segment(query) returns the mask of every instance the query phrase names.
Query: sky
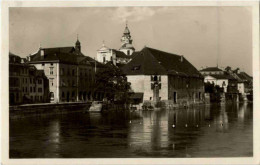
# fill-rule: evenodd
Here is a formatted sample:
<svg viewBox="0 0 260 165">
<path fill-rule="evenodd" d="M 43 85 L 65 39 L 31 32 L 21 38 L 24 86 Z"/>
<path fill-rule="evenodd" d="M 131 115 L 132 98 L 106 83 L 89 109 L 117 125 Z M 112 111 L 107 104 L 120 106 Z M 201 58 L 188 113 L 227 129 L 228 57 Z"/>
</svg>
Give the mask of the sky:
<svg viewBox="0 0 260 165">
<path fill-rule="evenodd" d="M 102 45 L 103 41 L 108 48 L 119 49 L 121 45 L 120 41 L 127 21 L 133 41 L 134 48 L 138 51 L 146 46 L 175 54 L 182 55 L 192 63 L 199 71 L 202 67 L 211 66 L 216 66 L 223 67 L 230 66 L 235 69 L 237 67 L 246 72 L 252 75 L 252 15 L 251 7 L 216 7 L 211 7 L 74 7 L 60 8 L 54 7 L 50 8 L 38 7 L 29 8 L 13 7 L 9 9 L 9 40 L 10 52 L 18 55 L 24 57 L 37 51 L 40 46 L 44 48 L 74 46 L 78 35 L 83 54 L 92 57 L 96 57 L 96 52 Z"/>
</svg>

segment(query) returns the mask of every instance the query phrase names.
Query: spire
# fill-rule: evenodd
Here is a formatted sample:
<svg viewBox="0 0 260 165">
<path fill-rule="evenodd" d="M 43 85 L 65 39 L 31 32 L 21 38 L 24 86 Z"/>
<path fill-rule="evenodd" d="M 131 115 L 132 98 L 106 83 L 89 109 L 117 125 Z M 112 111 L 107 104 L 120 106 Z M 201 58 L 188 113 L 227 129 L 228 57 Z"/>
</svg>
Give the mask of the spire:
<svg viewBox="0 0 260 165">
<path fill-rule="evenodd" d="M 126 26 L 124 32 L 124 34 L 129 34 L 130 36 L 130 31 L 128 27 L 128 21 L 126 19 Z"/>
<path fill-rule="evenodd" d="M 77 51 L 81 51 L 81 46 L 80 42 L 78 38 L 78 33 L 77 35 L 77 40 L 75 44 L 75 48 Z"/>
</svg>

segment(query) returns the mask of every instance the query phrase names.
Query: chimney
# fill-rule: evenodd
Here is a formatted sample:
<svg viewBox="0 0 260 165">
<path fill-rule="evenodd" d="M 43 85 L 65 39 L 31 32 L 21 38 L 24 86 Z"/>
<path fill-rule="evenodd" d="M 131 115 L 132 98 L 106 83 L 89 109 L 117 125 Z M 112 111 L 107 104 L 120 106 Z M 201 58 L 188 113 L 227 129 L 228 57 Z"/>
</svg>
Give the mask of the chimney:
<svg viewBox="0 0 260 165">
<path fill-rule="evenodd" d="M 40 49 L 40 53 L 41 57 L 44 57 L 44 50 Z"/>
<path fill-rule="evenodd" d="M 180 61 L 183 62 L 183 55 L 181 55 Z"/>
</svg>

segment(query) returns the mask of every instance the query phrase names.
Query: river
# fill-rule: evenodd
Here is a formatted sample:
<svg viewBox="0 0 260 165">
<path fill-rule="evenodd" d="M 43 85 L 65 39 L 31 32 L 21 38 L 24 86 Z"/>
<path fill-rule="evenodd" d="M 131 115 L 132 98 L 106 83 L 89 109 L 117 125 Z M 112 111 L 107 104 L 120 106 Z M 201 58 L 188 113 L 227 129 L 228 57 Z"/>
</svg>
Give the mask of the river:
<svg viewBox="0 0 260 165">
<path fill-rule="evenodd" d="M 123 111 L 114 111 L 103 113 L 84 113 L 80 112 L 54 115 L 22 117 L 22 118 L 10 119 L 10 151 L 9 149 L 10 158 L 133 158 L 166 157 L 170 158 L 195 157 L 244 157 L 253 156 L 253 105 L 248 102 L 243 104 L 233 104 L 202 106 L 187 109 L 169 110 L 162 109 L 154 111 L 137 111 L 133 112 Z"/>
</svg>

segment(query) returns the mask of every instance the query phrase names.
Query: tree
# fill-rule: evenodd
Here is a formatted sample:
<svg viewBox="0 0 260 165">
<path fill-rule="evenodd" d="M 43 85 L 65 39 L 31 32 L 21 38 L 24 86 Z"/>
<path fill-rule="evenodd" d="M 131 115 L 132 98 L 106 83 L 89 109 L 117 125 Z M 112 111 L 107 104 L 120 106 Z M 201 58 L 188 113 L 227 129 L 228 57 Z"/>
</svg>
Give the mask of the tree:
<svg viewBox="0 0 260 165">
<path fill-rule="evenodd" d="M 96 86 L 94 90 L 96 92 L 101 92 L 105 94 L 107 99 L 113 101 L 115 101 L 123 103 L 127 103 L 128 101 L 129 96 L 128 93 L 130 89 L 130 83 L 127 82 L 127 77 L 122 72 L 119 68 L 113 65 L 114 66 L 108 66 L 105 68 L 97 72 L 95 80 L 96 82 Z"/>
</svg>

